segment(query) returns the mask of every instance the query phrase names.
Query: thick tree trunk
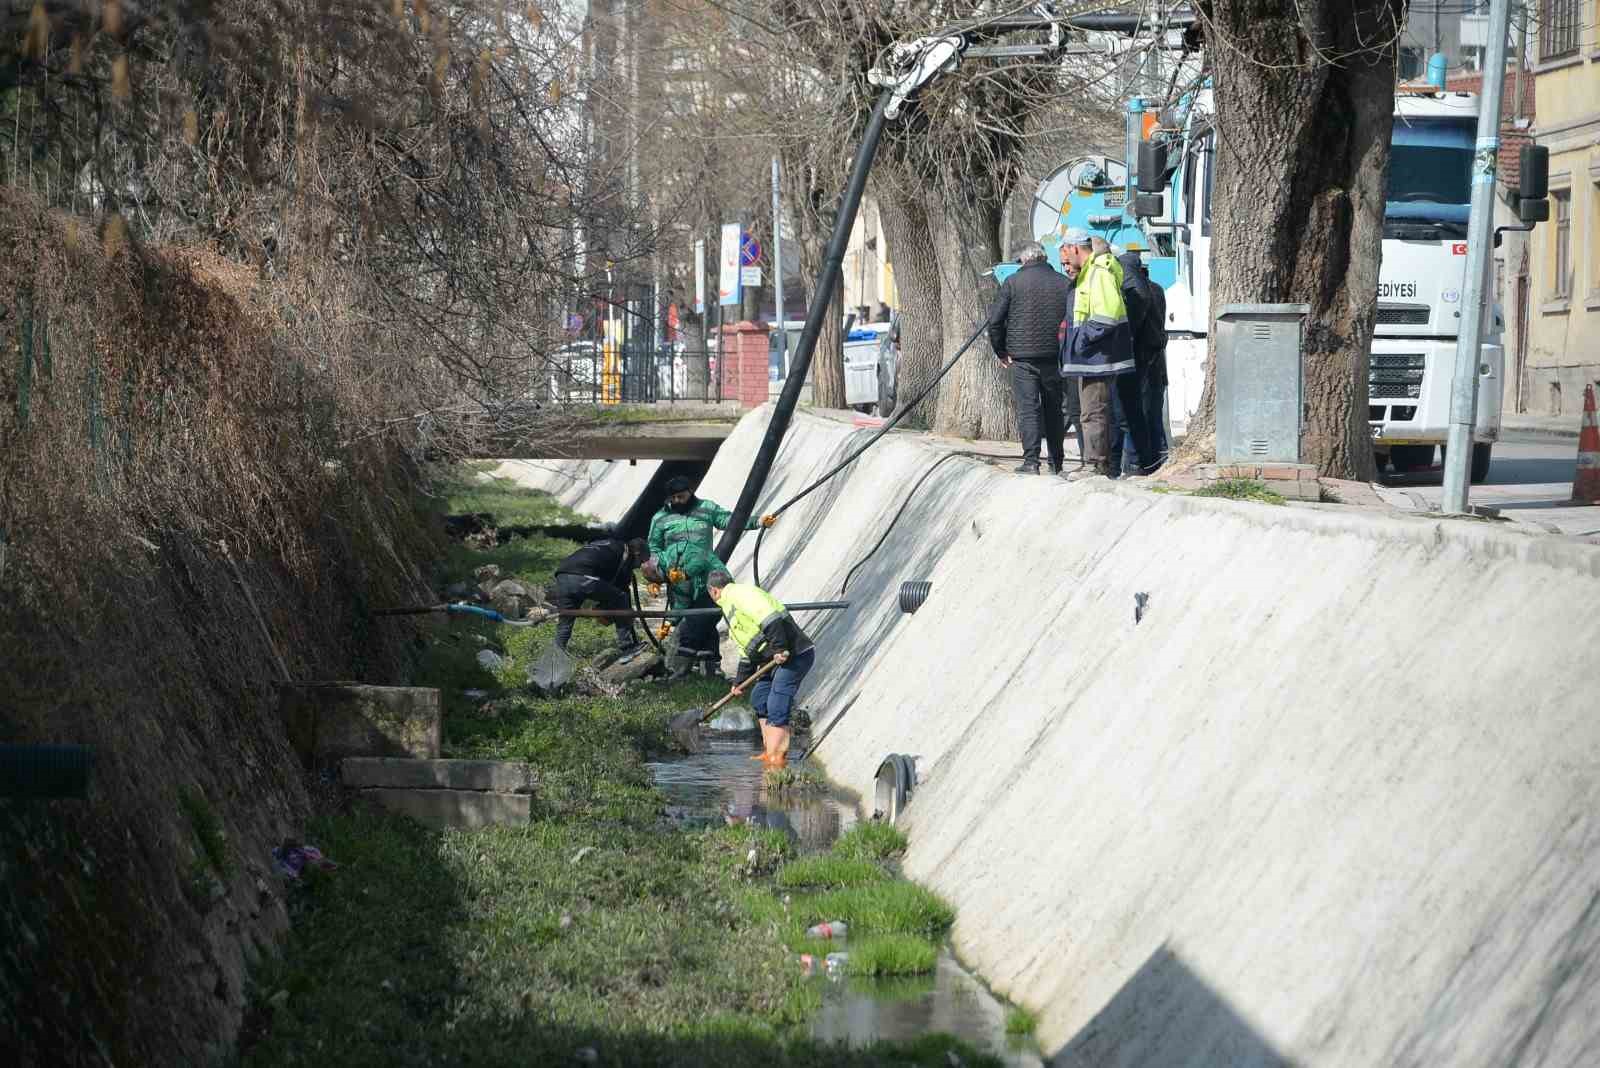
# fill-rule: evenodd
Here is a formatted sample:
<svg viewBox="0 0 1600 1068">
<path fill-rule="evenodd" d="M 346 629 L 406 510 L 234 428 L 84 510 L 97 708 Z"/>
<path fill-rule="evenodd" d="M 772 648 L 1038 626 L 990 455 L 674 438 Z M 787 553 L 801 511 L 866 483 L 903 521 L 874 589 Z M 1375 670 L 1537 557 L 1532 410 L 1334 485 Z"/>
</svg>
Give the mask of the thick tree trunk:
<svg viewBox="0 0 1600 1068">
<path fill-rule="evenodd" d="M 926 205 L 921 194 L 883 184 L 879 189 L 880 219 L 889 254 L 895 267 L 895 280 L 898 293 L 901 342 L 896 391 L 898 404 L 902 404 L 930 384 L 945 359 L 940 271 Z M 903 425 L 931 428 L 941 389 L 936 388 Z"/>
<path fill-rule="evenodd" d="M 841 409 L 846 407 L 846 400 L 842 346 L 843 342 L 843 286 L 842 279 L 835 285 L 827 314 L 824 318 L 813 359 L 813 403 L 820 407 Z"/>
<path fill-rule="evenodd" d="M 984 324 L 996 287 L 982 273 L 1001 260 L 999 241 L 1000 204 L 985 201 L 976 207 L 950 208 L 936 226 L 935 245 L 942 284 L 942 307 L 945 356 L 946 360 Z M 936 432 L 974 439 L 1012 439 L 1016 432 L 1015 408 L 1008 371 L 995 359 L 985 340 L 980 339 L 969 349 L 942 385 L 934 428 Z"/>
<path fill-rule="evenodd" d="M 1211 314 L 1231 303 L 1305 303 L 1303 457 L 1325 475 L 1370 480 L 1375 472 L 1367 425 L 1367 365 L 1374 324 L 1395 80 L 1394 34 L 1403 17 L 1401 0 L 1214 0 L 1209 6 L 1208 47 L 1215 87 L 1218 150 L 1213 218 Z M 1202 403 L 1182 452 L 1185 459 L 1209 459 L 1215 456 L 1215 396 L 1213 348 Z"/>
<path fill-rule="evenodd" d="M 816 174 L 803 147 L 784 153 L 783 196 L 796 229 L 801 273 L 809 288 L 819 271 L 834 221 L 834 210 L 821 207 L 823 199 L 815 185 Z M 820 331 L 811 366 L 814 405 L 829 408 L 845 408 L 845 389 L 843 364 L 842 281 L 836 288 Z M 807 309 L 817 296 L 807 290 Z"/>
</svg>

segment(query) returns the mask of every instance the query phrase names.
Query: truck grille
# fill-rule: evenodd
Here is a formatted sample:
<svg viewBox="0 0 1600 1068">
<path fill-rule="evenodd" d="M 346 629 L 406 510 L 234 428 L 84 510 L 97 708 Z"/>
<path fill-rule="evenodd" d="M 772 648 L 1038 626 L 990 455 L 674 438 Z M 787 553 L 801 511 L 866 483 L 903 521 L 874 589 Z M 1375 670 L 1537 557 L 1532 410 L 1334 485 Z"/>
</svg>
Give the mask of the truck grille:
<svg viewBox="0 0 1600 1068">
<path fill-rule="evenodd" d="M 1425 305 L 1408 305 L 1388 303 L 1379 303 L 1376 315 L 1376 323 L 1380 325 L 1415 325 L 1424 326 L 1428 324 L 1430 319 L 1430 307 Z"/>
<path fill-rule="evenodd" d="M 1369 369 L 1369 398 L 1374 399 L 1420 399 L 1425 371 L 1425 356 L 1418 354 L 1371 354 Z"/>
</svg>

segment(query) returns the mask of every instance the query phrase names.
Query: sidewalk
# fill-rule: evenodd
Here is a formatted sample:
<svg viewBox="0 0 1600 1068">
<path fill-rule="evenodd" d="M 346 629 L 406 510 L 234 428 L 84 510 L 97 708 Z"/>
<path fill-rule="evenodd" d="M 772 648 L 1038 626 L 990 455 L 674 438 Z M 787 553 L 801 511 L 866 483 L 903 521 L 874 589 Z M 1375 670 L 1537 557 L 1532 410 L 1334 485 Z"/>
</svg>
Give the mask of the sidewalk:
<svg viewBox="0 0 1600 1068">
<path fill-rule="evenodd" d="M 1556 416 L 1544 416 L 1524 413 L 1502 415 L 1501 435 L 1521 435 L 1559 440 L 1577 440 L 1581 420 L 1581 411 L 1570 415 Z"/>
</svg>

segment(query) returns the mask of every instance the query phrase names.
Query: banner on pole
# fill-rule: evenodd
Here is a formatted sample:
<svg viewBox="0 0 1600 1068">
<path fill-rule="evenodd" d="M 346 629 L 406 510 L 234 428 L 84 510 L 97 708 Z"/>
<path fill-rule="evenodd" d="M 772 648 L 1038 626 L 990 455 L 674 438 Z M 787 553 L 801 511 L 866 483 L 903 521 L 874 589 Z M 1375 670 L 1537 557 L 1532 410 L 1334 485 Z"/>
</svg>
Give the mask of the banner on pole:
<svg viewBox="0 0 1600 1068">
<path fill-rule="evenodd" d="M 725 306 L 741 304 L 742 294 L 740 276 L 740 248 L 741 228 L 736 222 L 722 226 L 719 256 L 719 304 Z"/>
<path fill-rule="evenodd" d="M 705 311 L 705 290 L 706 252 L 704 240 L 697 240 L 694 244 L 695 286 L 695 310 L 697 315 L 703 315 Z"/>
</svg>

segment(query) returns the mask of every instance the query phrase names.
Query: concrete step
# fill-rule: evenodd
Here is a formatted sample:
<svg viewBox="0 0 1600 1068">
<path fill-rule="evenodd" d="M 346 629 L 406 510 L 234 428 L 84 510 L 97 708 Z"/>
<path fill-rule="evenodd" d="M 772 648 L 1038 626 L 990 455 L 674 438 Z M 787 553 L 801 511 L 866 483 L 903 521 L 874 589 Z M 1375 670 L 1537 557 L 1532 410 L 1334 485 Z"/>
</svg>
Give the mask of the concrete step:
<svg viewBox="0 0 1600 1068">
<path fill-rule="evenodd" d="M 362 789 L 377 788 L 425 790 L 481 791 L 508 794 L 532 793 L 538 782 L 533 766 L 523 763 L 483 760 L 453 759 L 416 759 L 373 757 L 349 757 L 341 763 L 341 780 L 346 787 Z"/>
<path fill-rule="evenodd" d="M 476 829 L 493 825 L 527 824 L 531 818 L 532 795 L 528 793 L 510 793 L 474 790 L 373 788 L 361 788 L 357 794 L 390 810 L 407 816 L 432 829 Z"/>
</svg>

